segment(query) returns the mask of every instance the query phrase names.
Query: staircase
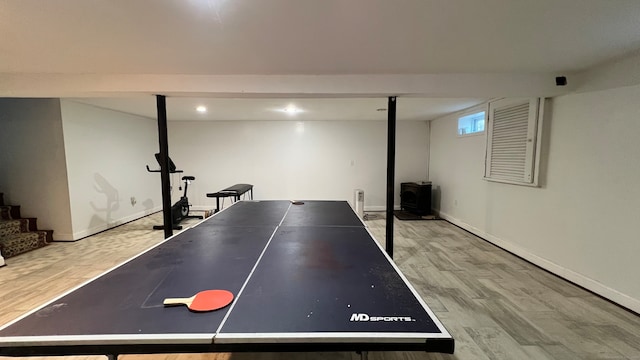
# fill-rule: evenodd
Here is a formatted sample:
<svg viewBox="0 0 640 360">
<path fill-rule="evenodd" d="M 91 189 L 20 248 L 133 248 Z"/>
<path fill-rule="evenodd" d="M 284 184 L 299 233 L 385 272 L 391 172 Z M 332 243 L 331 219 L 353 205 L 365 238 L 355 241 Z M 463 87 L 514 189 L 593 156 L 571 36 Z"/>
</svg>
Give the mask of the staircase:
<svg viewBox="0 0 640 360">
<path fill-rule="evenodd" d="M 0 259 L 4 258 L 8 258 L 36 249 L 43 247 L 50 243 L 52 239 L 53 230 L 37 230 L 37 218 L 22 218 L 20 214 L 20 206 L 5 205 L 2 192 L 0 194 Z"/>
</svg>

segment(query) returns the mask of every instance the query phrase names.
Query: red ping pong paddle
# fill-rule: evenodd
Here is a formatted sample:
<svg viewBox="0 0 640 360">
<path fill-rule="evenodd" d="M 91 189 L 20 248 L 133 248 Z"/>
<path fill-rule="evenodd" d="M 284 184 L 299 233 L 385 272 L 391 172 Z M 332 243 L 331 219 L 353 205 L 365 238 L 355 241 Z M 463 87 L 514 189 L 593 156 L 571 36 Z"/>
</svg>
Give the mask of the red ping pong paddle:
<svg viewBox="0 0 640 360">
<path fill-rule="evenodd" d="M 226 290 L 205 290 L 200 292 L 189 298 L 166 298 L 163 303 L 165 306 L 180 305 L 185 305 L 192 311 L 201 312 L 217 310 L 229 305 L 233 301 L 234 295 L 230 292 Z"/>
</svg>

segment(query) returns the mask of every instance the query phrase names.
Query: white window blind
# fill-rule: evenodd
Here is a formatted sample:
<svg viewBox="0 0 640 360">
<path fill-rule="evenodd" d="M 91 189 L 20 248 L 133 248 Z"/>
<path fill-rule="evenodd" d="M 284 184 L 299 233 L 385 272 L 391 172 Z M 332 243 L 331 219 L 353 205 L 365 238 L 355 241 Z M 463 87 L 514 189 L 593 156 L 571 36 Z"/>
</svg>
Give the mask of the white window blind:
<svg viewBox="0 0 640 360">
<path fill-rule="evenodd" d="M 489 111 L 485 178 L 488 180 L 530 185 L 536 185 L 537 179 L 535 175 L 536 155 L 538 144 L 538 117 L 540 103 L 539 99 L 504 99 L 489 103 Z"/>
</svg>

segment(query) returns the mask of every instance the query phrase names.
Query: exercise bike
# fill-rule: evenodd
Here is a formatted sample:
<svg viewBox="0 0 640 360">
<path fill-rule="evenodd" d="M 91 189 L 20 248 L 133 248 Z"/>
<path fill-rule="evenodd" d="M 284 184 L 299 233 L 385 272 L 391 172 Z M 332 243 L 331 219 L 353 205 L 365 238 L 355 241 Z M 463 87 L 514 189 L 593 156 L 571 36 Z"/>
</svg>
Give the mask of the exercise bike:
<svg viewBox="0 0 640 360">
<path fill-rule="evenodd" d="M 191 205 L 188 200 L 187 193 L 188 186 L 190 182 L 195 180 L 195 176 L 184 176 L 181 178 L 184 183 L 184 192 L 180 199 L 171 206 L 171 215 L 172 229 L 177 230 L 181 230 L 182 226 L 178 224 L 184 219 L 188 218 L 203 219 L 203 216 L 189 215 Z M 169 157 L 169 173 L 182 173 L 182 170 L 177 170 L 175 165 Z M 152 227 L 155 230 L 163 230 L 165 225 L 156 225 Z M 150 169 L 146 164 L 147 172 L 161 172 L 161 169 L 155 170 Z M 160 154 L 156 152 L 155 157 L 159 164 L 161 165 Z M 181 186 L 179 189 L 182 190 Z"/>
</svg>

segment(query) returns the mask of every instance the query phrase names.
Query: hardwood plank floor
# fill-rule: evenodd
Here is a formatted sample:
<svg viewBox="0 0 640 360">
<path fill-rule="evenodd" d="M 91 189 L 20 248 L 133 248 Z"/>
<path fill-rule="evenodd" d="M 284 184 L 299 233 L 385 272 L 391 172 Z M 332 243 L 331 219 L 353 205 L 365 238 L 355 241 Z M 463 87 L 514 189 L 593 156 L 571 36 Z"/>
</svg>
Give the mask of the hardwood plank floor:
<svg viewBox="0 0 640 360">
<path fill-rule="evenodd" d="M 449 359 L 543 359 L 640 359 L 640 317 L 544 271 L 442 220 L 424 221 L 396 221 L 394 260 L 427 303 L 456 339 L 456 351 L 454 355 L 401 352 L 378 352 L 369 354 L 369 359 Z M 99 274 L 161 241 L 164 233 L 151 230 L 153 224 L 161 223 L 161 214 L 155 214 L 73 243 L 55 243 L 47 247 L 9 259 L 6 267 L 0 268 L 0 323 L 4 323 Z M 119 359 L 138 360 L 159 359 L 172 360 L 318 359 L 359 359 L 356 353 L 236 353 L 232 354 L 184 354 L 122 355 Z M 381 244 L 385 243 L 385 221 L 379 213 L 372 213 L 366 224 Z M 94 360 L 105 356 L 77 356 L 73 357 L 33 357 L 28 359 Z M 197 222 L 190 219 L 187 224 Z"/>
</svg>

